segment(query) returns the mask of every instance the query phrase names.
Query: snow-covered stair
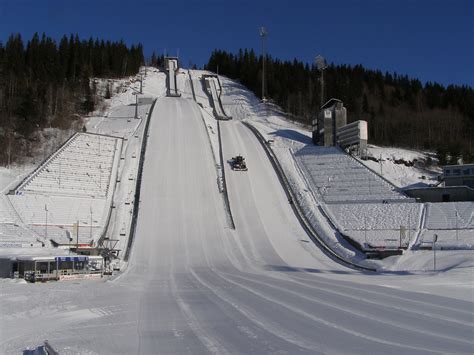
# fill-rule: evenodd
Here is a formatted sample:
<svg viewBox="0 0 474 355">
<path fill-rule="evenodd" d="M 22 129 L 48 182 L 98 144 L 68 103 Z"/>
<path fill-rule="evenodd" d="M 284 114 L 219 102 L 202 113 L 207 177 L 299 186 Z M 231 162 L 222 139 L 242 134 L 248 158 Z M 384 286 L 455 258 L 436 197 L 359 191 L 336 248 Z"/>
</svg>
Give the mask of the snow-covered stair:
<svg viewBox="0 0 474 355">
<path fill-rule="evenodd" d="M 321 198 L 327 203 L 337 203 L 350 201 L 355 202 L 380 202 L 392 200 L 403 200 L 407 197 L 398 192 L 394 187 L 374 173 L 360 164 L 352 158 L 336 147 L 306 146 L 295 154 L 309 177 L 310 182 L 316 191 L 319 191 Z"/>
<path fill-rule="evenodd" d="M 448 202 L 446 203 L 427 203 L 427 210 L 426 227 L 429 229 L 474 229 L 474 202 Z"/>
</svg>

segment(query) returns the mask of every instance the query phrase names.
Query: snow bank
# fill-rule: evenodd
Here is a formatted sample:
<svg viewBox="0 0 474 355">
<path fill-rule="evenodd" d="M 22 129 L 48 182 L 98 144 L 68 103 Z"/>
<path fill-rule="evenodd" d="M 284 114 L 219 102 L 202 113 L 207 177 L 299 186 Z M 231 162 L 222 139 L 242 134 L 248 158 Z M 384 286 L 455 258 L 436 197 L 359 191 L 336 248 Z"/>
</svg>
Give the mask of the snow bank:
<svg viewBox="0 0 474 355">
<path fill-rule="evenodd" d="M 436 165 L 437 161 L 433 153 L 429 152 L 422 152 L 400 148 L 388 147 L 382 147 L 369 145 L 367 151 L 369 160 L 359 160 L 366 166 L 380 174 L 395 185 L 402 188 L 415 187 L 423 187 L 438 183 L 437 176 L 441 173 L 441 169 Z"/>
</svg>

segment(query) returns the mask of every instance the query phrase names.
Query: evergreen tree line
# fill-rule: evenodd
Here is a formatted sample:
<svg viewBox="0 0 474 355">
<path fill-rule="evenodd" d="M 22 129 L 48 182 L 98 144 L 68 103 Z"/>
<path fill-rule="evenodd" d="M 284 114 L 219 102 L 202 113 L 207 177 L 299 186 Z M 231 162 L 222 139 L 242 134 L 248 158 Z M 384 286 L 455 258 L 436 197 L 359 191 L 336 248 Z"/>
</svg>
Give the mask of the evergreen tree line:
<svg viewBox="0 0 474 355">
<path fill-rule="evenodd" d="M 153 51 L 152 55 L 149 60 L 147 65 L 158 68 L 163 68 L 165 64 L 165 59 L 164 61 L 165 56 L 163 55 L 157 55 L 155 51 Z"/>
<path fill-rule="evenodd" d="M 5 44 L 0 42 L 0 146 L 9 148 L 0 150 L 0 164 L 6 164 L 8 151 L 16 152 L 16 157 L 30 153 L 23 150 L 37 129 L 48 127 L 70 128 L 80 115 L 94 110 L 96 89 L 95 83 L 89 80 L 93 77 L 116 78 L 136 74 L 144 61 L 142 44 L 127 46 L 123 41 L 115 42 L 96 39 L 81 40 L 78 35 L 63 36 L 59 43 L 44 34 L 35 33 L 25 44 L 20 34 L 11 34 Z"/>
<path fill-rule="evenodd" d="M 474 161 L 473 139 L 474 135 L 474 91 L 471 87 L 451 85 L 447 86 L 429 82 L 424 85 L 418 80 L 403 75 L 366 69 L 362 66 L 337 65 L 331 64 L 324 72 L 324 100 L 331 98 L 341 99 L 348 110 L 348 122 L 359 120 L 368 120 L 369 134 L 369 141 L 375 144 L 435 150 L 442 164 L 455 163 L 461 157 L 465 163 Z M 321 106 L 320 73 L 315 66 L 297 60 L 285 61 L 266 56 L 265 65 L 266 89 L 265 96 L 279 105 L 295 119 L 309 125 Z M 253 50 L 242 49 L 236 54 L 220 50 L 213 51 L 205 68 L 237 80 L 261 97 L 262 56 L 256 55 Z"/>
</svg>

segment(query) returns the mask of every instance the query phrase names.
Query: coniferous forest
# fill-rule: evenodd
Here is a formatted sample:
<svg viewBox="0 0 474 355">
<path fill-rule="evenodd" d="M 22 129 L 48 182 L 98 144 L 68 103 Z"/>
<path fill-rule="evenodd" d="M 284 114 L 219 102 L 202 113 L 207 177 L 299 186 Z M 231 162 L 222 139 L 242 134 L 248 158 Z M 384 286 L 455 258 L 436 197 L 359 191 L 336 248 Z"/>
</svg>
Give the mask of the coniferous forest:
<svg viewBox="0 0 474 355">
<path fill-rule="evenodd" d="M 35 34 L 27 42 L 18 34 L 12 34 L 5 43 L 0 42 L 0 147 L 0 165 L 7 164 L 7 148 L 18 156 L 29 153 L 28 144 L 36 130 L 48 127 L 66 129 L 78 123 L 81 115 L 94 110 L 96 91 L 95 82 L 90 80 L 94 77 L 117 78 L 136 74 L 145 61 L 141 44 L 127 46 L 123 41 L 115 42 L 94 39 L 82 40 L 76 35 L 65 36 L 58 42 L 48 36 Z M 362 119 L 368 121 L 370 142 L 381 145 L 433 150 L 437 152 L 441 164 L 454 163 L 460 158 L 465 162 L 474 162 L 474 91 L 471 87 L 450 85 L 446 87 L 436 83 L 424 83 L 406 76 L 366 69 L 360 65 L 352 66 L 331 64 L 324 72 L 325 99 L 334 97 L 343 100 L 348 112 L 348 122 Z M 266 56 L 266 96 L 279 105 L 295 119 L 308 125 L 317 113 L 321 104 L 320 93 L 320 74 L 315 67 L 297 60 L 285 61 Z M 262 58 L 252 50 L 240 50 L 237 55 L 216 49 L 210 56 L 206 68 L 239 81 L 259 96 L 261 92 Z M 149 61 L 152 66 L 162 66 L 164 57 L 153 54 Z"/>
<path fill-rule="evenodd" d="M 18 34 L 12 34 L 4 44 L 0 42 L 0 147 L 0 164 L 4 165 L 7 161 L 8 150 L 15 154 L 11 157 L 13 161 L 22 154 L 28 155 L 32 136 L 39 128 L 54 127 L 64 129 L 71 127 L 79 119 L 81 115 L 94 110 L 96 85 L 90 79 L 94 77 L 116 78 L 136 74 L 144 61 L 142 44 L 127 46 L 123 41 L 115 42 L 94 39 L 82 40 L 76 35 L 65 36 L 58 42 L 44 34 L 40 36 L 36 32 L 31 39 L 26 41 Z"/>
<path fill-rule="evenodd" d="M 366 69 L 360 65 L 352 66 L 331 64 L 324 72 L 324 98 L 341 98 L 348 111 L 348 122 L 359 120 L 368 120 L 369 134 L 369 142 L 387 146 L 395 146 L 436 151 L 441 164 L 456 163 L 460 157 L 465 162 L 474 162 L 474 91 L 471 87 L 450 85 L 446 87 L 439 84 L 430 82 L 423 84 L 418 80 L 406 76 Z M 278 104 L 295 119 L 309 125 L 312 119 L 317 113 L 321 104 L 320 87 L 320 75 L 315 66 L 306 64 L 297 60 L 283 61 L 267 56 L 265 64 L 266 68 L 266 97 Z M 261 98 L 262 57 L 255 54 L 254 50 L 241 50 L 236 54 L 216 49 L 211 55 L 206 68 L 212 71 L 219 69 L 219 73 L 241 82 Z"/>
</svg>

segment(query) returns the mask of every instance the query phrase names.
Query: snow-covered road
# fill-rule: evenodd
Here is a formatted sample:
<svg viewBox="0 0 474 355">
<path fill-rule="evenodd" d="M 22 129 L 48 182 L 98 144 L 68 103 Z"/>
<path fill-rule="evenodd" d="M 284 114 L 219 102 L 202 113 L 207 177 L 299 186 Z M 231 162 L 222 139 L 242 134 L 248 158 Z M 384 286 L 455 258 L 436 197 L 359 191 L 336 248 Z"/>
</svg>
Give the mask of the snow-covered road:
<svg viewBox="0 0 474 355">
<path fill-rule="evenodd" d="M 241 153 L 246 159 L 249 172 L 235 172 L 225 165 L 230 204 L 236 225 L 235 231 L 228 228 L 221 195 L 217 189 L 214 160 L 197 103 L 181 98 L 163 98 L 158 100 L 152 116 L 143 174 L 140 208 L 134 244 L 127 271 L 112 282 L 53 283 L 42 285 L 2 285 L 0 339 L 0 352 L 19 352 L 27 346 L 39 345 L 46 338 L 61 354 L 74 353 L 123 354 L 280 353 L 473 353 L 473 302 L 377 285 L 383 276 L 362 273 L 344 268 L 323 255 L 309 240 L 295 218 L 277 178 L 263 150 L 251 132 L 239 122 L 221 122 L 224 160 Z M 30 313 L 29 304 L 35 311 Z"/>
</svg>

